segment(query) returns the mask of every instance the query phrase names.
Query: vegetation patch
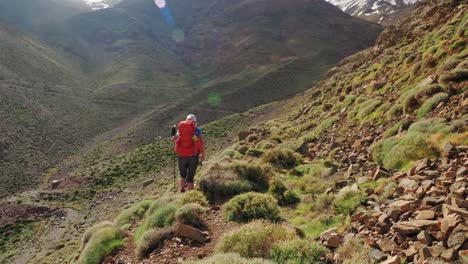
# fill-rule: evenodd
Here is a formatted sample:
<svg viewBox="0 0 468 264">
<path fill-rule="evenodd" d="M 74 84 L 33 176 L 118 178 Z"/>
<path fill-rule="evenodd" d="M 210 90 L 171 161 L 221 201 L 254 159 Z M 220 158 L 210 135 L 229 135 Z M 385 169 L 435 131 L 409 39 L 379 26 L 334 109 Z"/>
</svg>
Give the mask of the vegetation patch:
<svg viewBox="0 0 468 264">
<path fill-rule="evenodd" d="M 208 202 L 206 198 L 203 193 L 197 190 L 194 190 L 186 192 L 180 197 L 179 204 L 182 205 L 194 203 L 198 204 L 202 206 L 208 206 Z"/>
<path fill-rule="evenodd" d="M 367 196 L 363 193 L 359 191 L 348 191 L 337 197 L 336 198 L 333 203 L 336 211 L 339 214 L 348 215 L 352 213 L 356 210 L 358 206 L 365 202 L 367 200 Z"/>
<path fill-rule="evenodd" d="M 269 163 L 273 164 L 273 165 L 285 168 L 294 168 L 297 164 L 298 163 L 294 154 L 290 149 L 284 148 L 276 148 L 266 152 L 264 155 L 264 160 Z"/>
<path fill-rule="evenodd" d="M 137 220 L 142 219 L 152 203 L 152 201 L 146 200 L 145 200 L 121 212 L 115 221 L 116 226 L 121 227 L 125 226 L 125 225 L 134 223 Z"/>
<path fill-rule="evenodd" d="M 232 221 L 243 223 L 244 222 L 248 222 L 255 219 L 263 219 L 273 221 L 277 221 L 281 218 L 279 217 L 280 211 L 276 200 L 270 195 L 252 192 L 239 195 L 233 198 L 223 206 L 223 214 L 226 219 Z"/>
<path fill-rule="evenodd" d="M 418 118 L 422 118 L 423 117 L 428 113 L 433 110 L 442 102 L 443 102 L 448 99 L 448 94 L 444 93 L 437 93 L 427 100 L 424 103 L 418 110 L 417 113 Z"/>
<path fill-rule="evenodd" d="M 227 234 L 222 238 L 217 247 L 218 252 L 226 253 L 231 252 L 236 253 L 243 257 L 250 258 L 258 257 L 261 258 L 268 258 L 270 250 L 273 245 L 281 241 L 287 241 L 296 238 L 296 235 L 294 231 L 279 224 L 275 224 L 264 221 L 254 221 L 250 223 L 242 226 L 238 229 Z"/>
<path fill-rule="evenodd" d="M 286 241 L 282 241 L 277 243 L 272 246 L 269 252 L 269 258 L 273 260 L 276 263 L 295 263 L 299 264 L 314 263 L 320 264 L 321 263 L 326 263 L 325 259 L 326 253 L 326 249 L 322 246 L 313 241 L 309 240 L 296 238 L 292 240 Z"/>
<path fill-rule="evenodd" d="M 156 249 L 162 246 L 165 239 L 171 234 L 171 230 L 167 228 L 165 229 L 153 229 L 153 228 L 148 230 L 143 234 L 141 239 L 136 243 L 135 253 L 138 259 L 142 260 L 143 259 Z"/>
<path fill-rule="evenodd" d="M 96 231 L 91 237 L 83 249 L 77 262 L 79 264 L 100 264 L 105 257 L 124 245 L 123 237 L 119 229 L 113 226 L 106 226 Z"/>
<path fill-rule="evenodd" d="M 234 253 L 218 253 L 213 256 L 199 260 L 193 260 L 184 262 L 184 264 L 274 264 L 271 261 L 259 258 L 246 258 L 242 257 L 238 254 Z"/>
<path fill-rule="evenodd" d="M 196 227 L 201 227 L 205 225 L 202 219 L 202 218 L 206 211 L 206 208 L 205 208 L 200 205 L 196 203 L 190 203 L 184 205 L 177 209 L 176 213 L 175 214 L 175 218 L 177 222 L 185 224 Z"/>
<path fill-rule="evenodd" d="M 369 253 L 371 250 L 369 247 L 365 246 L 363 241 L 358 239 L 348 239 L 342 246 L 337 249 L 337 253 L 340 255 L 340 259 L 343 260 L 343 264 L 369 263 L 375 262 L 369 257 Z"/>
</svg>

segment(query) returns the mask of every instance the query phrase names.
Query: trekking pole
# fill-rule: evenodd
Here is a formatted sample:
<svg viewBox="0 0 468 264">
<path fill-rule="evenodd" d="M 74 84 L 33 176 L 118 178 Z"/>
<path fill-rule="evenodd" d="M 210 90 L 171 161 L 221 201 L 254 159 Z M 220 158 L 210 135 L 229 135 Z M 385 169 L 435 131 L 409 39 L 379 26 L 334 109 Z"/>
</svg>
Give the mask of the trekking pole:
<svg viewBox="0 0 468 264">
<path fill-rule="evenodd" d="M 173 172 L 174 188 L 174 192 L 177 192 L 176 183 L 176 157 L 175 148 L 173 151 Z M 176 125 L 174 125 L 172 126 L 171 135 L 174 141 L 174 139 L 175 135 L 176 137 L 177 130 Z"/>
</svg>

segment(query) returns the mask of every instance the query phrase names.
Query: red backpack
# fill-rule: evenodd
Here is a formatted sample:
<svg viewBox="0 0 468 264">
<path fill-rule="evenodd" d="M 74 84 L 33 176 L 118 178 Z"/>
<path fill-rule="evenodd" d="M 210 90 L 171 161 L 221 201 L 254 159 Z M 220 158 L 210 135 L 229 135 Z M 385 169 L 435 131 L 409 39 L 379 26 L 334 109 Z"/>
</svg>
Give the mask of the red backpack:
<svg viewBox="0 0 468 264">
<path fill-rule="evenodd" d="M 178 134 L 175 139 L 175 151 L 179 156 L 184 157 L 196 156 L 197 154 L 196 144 L 193 137 L 196 135 L 196 126 L 194 122 L 190 120 L 186 120 L 188 121 L 183 121 L 179 123 L 178 128 Z"/>
</svg>

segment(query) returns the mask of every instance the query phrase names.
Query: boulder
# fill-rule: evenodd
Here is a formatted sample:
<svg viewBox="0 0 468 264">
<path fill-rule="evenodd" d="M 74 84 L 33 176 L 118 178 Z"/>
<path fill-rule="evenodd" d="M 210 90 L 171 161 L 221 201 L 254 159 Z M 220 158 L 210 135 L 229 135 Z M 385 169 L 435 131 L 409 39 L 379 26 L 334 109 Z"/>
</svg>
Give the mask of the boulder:
<svg viewBox="0 0 468 264">
<path fill-rule="evenodd" d="M 143 187 L 146 187 L 154 182 L 154 179 L 149 179 L 143 182 Z"/>
<path fill-rule="evenodd" d="M 430 245 L 432 244 L 432 240 L 433 240 L 431 236 L 426 230 L 422 230 L 417 236 L 418 241 L 425 245 L 431 246 Z"/>
<path fill-rule="evenodd" d="M 391 218 L 396 221 L 400 215 L 407 212 L 411 209 L 412 209 L 416 202 L 412 201 L 399 200 L 390 204 L 387 213 L 387 215 Z"/>
<path fill-rule="evenodd" d="M 428 247 L 426 246 L 425 246 L 420 249 L 419 250 L 419 259 L 423 261 L 424 261 L 432 257 L 431 253 Z"/>
<path fill-rule="evenodd" d="M 385 239 L 381 239 L 377 241 L 377 244 L 380 250 L 386 253 L 391 253 L 396 246 L 397 246 L 393 241 Z"/>
<path fill-rule="evenodd" d="M 431 231 L 437 231 L 438 229 L 438 221 L 426 220 L 413 220 L 411 221 L 404 221 L 396 223 L 393 227 L 393 230 L 398 233 L 403 235 L 407 235 L 419 233 L 423 229 Z"/>
<path fill-rule="evenodd" d="M 184 224 L 178 223 L 177 223 L 173 226 L 172 231 L 176 234 L 185 237 L 198 242 L 203 243 L 207 242 L 207 239 L 205 235 L 199 230 L 193 227 Z"/>
<path fill-rule="evenodd" d="M 459 224 L 450 234 L 447 240 L 447 246 L 450 248 L 459 249 L 464 243 L 468 234 L 468 227 L 463 225 L 464 224 Z"/>
<path fill-rule="evenodd" d="M 387 171 L 381 167 L 380 166 L 376 168 L 372 176 L 373 180 L 376 181 L 379 179 L 383 178 L 387 178 L 391 176 L 391 174 Z"/>
<path fill-rule="evenodd" d="M 440 242 L 430 247 L 429 248 L 430 252 L 431 250 L 431 255 L 435 257 L 439 257 L 446 248 L 444 247 L 442 242 Z"/>
<path fill-rule="evenodd" d="M 442 210 L 444 217 L 451 214 L 459 215 L 461 217 L 466 221 L 468 221 L 468 211 L 464 209 L 453 206 L 446 204 L 444 204 L 442 208 Z"/>
<path fill-rule="evenodd" d="M 452 263 L 457 257 L 457 252 L 453 248 L 449 248 L 442 252 L 441 256 L 440 254 L 440 258 L 441 258 L 446 261 Z"/>
<path fill-rule="evenodd" d="M 440 229 L 443 237 L 446 237 L 461 221 L 459 216 L 452 214 L 450 214 L 440 220 Z"/>
<path fill-rule="evenodd" d="M 369 257 L 374 260 L 379 262 L 387 258 L 387 254 L 377 249 L 372 249 L 368 254 Z"/>
<path fill-rule="evenodd" d="M 398 256 L 390 256 L 384 261 L 380 263 L 382 264 L 400 264 L 400 256 L 396 255 Z"/>
<path fill-rule="evenodd" d="M 398 186 L 404 188 L 406 192 L 407 191 L 412 191 L 416 190 L 419 186 L 419 184 L 414 180 L 407 178 L 405 178 L 400 181 Z"/>
<path fill-rule="evenodd" d="M 435 218 L 435 212 L 432 210 L 422 210 L 424 211 L 420 211 L 416 212 L 416 216 L 415 219 L 418 220 L 431 220 Z"/>
<path fill-rule="evenodd" d="M 342 243 L 343 242 L 341 237 L 338 234 L 336 228 L 331 228 L 321 233 L 320 237 L 320 241 L 322 241 L 322 244 L 329 247 L 334 248 L 338 248 Z"/>
</svg>

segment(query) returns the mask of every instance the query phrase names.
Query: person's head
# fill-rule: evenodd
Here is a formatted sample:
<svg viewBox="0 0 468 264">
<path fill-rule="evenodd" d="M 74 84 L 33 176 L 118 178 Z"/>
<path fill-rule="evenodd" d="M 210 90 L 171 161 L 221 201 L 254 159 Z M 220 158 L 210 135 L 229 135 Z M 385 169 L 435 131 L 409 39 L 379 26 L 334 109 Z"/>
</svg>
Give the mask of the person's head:
<svg viewBox="0 0 468 264">
<path fill-rule="evenodd" d="M 190 120 L 196 123 L 197 123 L 197 117 L 193 114 L 189 114 L 186 119 L 187 121 Z"/>
</svg>

